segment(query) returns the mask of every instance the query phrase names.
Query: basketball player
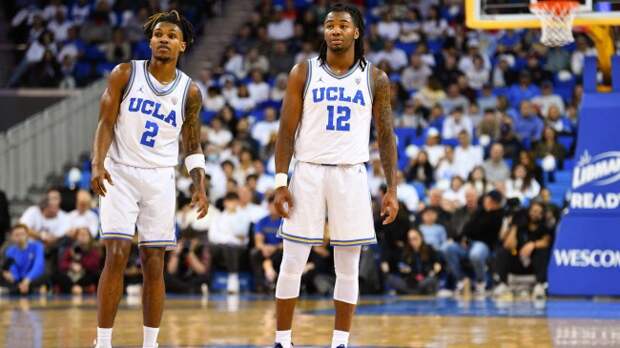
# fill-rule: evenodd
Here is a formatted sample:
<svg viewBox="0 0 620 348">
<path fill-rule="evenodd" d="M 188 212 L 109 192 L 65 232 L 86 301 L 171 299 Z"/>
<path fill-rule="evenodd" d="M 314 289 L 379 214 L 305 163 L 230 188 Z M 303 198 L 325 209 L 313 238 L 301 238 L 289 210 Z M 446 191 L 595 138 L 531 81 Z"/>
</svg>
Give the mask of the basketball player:
<svg viewBox="0 0 620 348">
<path fill-rule="evenodd" d="M 291 330 L 294 309 L 300 288 L 300 279 L 312 246 L 322 244 L 325 219 L 327 215 L 337 277 L 334 292 L 336 315 L 331 347 L 346 347 L 359 289 L 358 274 L 361 245 L 376 243 L 365 162 L 369 160 L 369 142 L 371 119 L 375 120 L 382 164 L 388 187 L 382 203 L 381 214 L 385 216 L 384 225 L 395 220 L 398 209 L 396 194 L 396 152 L 390 101 L 390 83 L 386 74 L 366 61 L 363 55 L 364 24 L 361 13 L 354 6 L 337 4 L 330 9 L 324 21 L 324 40 L 318 57 L 296 65 L 291 71 L 285 96 L 276 149 L 276 184 L 275 201 L 278 212 L 285 218 L 280 233 L 284 241 L 283 259 L 276 288 L 277 329 L 274 347 L 290 348 L 291 344 Z M 298 161 L 288 188 L 287 173 L 293 153 Z"/>
<path fill-rule="evenodd" d="M 163 275 L 164 252 L 167 247 L 174 247 L 176 243 L 174 222 L 175 206 L 175 167 L 178 163 L 178 142 L 181 134 L 186 167 L 197 190 L 193 194 L 192 203 L 198 206 L 200 219 L 207 214 L 208 203 L 205 193 L 205 161 L 199 141 L 201 95 L 198 87 L 188 76 L 176 68 L 179 57 L 192 42 L 192 28 L 190 23 L 176 11 L 157 13 L 150 17 L 144 26 L 146 36 L 150 39 L 151 57 L 148 61 L 134 61 L 117 65 L 110 75 L 108 85 L 101 98 L 100 117 L 94 140 L 92 166 L 92 189 L 100 195 L 101 223 L 101 237 L 106 249 L 105 265 L 100 278 L 97 295 L 98 311 L 97 348 L 111 348 L 112 327 L 123 290 L 123 274 L 131 248 L 133 236 L 137 228 L 143 277 L 143 291 L 142 295 L 144 332 L 143 347 L 155 347 L 161 319 L 165 294 Z"/>
</svg>

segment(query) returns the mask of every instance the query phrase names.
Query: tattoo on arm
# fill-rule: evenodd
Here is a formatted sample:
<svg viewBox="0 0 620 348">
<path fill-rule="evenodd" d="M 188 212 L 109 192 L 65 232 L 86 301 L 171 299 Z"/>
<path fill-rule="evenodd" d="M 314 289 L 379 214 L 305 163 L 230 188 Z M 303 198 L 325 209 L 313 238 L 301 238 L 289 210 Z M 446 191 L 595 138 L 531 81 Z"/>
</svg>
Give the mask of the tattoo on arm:
<svg viewBox="0 0 620 348">
<path fill-rule="evenodd" d="M 386 74 L 382 71 L 377 71 L 375 79 L 375 93 L 373 104 L 373 110 L 377 132 L 377 137 L 382 165 L 384 172 L 388 188 L 392 189 L 396 187 L 396 168 L 397 156 L 395 140 L 393 129 L 393 121 L 391 105 L 390 90 L 390 81 Z"/>
<path fill-rule="evenodd" d="M 202 97 L 199 88 L 192 82 L 189 89 L 185 107 L 185 118 L 182 130 L 182 140 L 183 150 L 186 156 L 194 154 L 202 154 L 202 150 L 200 142 L 200 132 L 201 124 L 199 116 L 202 104 Z M 204 170 L 200 168 L 194 168 L 190 173 L 194 186 L 197 190 L 201 185 L 204 185 Z"/>
</svg>

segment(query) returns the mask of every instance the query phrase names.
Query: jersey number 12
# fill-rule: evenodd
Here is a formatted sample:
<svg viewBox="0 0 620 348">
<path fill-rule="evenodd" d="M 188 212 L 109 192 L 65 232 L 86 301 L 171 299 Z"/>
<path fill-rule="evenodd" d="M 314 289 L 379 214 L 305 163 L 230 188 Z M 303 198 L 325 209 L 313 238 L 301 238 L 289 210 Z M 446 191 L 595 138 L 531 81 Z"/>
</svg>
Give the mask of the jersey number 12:
<svg viewBox="0 0 620 348">
<path fill-rule="evenodd" d="M 335 131 L 350 131 L 350 126 L 349 122 L 351 114 L 351 109 L 347 106 L 340 106 L 336 107 L 332 105 L 327 105 L 328 115 L 328 120 L 326 130 Z M 335 114 L 337 114 L 336 121 L 335 125 L 334 122 Z"/>
<path fill-rule="evenodd" d="M 158 133 L 159 127 L 157 123 L 150 121 L 146 121 L 145 127 L 146 129 L 142 135 L 140 142 L 143 145 L 150 147 L 154 147 L 155 141 L 155 137 Z"/>
</svg>

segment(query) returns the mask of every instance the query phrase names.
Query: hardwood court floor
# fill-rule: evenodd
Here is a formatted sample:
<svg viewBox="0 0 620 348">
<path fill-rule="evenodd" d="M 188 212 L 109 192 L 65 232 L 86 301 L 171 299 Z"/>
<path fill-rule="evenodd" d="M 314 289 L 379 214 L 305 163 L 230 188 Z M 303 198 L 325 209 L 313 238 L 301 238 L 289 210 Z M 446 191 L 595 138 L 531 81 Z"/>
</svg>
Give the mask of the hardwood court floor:
<svg viewBox="0 0 620 348">
<path fill-rule="evenodd" d="M 377 297 L 363 299 L 359 306 L 351 341 L 351 346 L 430 347 L 586 347 L 592 346 L 620 347 L 620 303 L 612 301 L 568 300 L 553 300 L 536 304 L 529 301 L 499 303 L 491 300 L 477 301 L 463 301 L 408 297 Z M 159 339 L 160 347 L 268 347 L 272 345 L 275 323 L 273 302 L 267 297 L 239 297 L 211 296 L 208 301 L 200 298 L 168 298 Z M 94 297 L 86 297 L 82 299 L 33 297 L 29 299 L 0 299 L 0 347 L 91 347 L 96 328 L 96 310 Z M 331 301 L 323 299 L 309 299 L 300 302 L 294 328 L 294 342 L 299 346 L 329 346 L 332 323 Z M 113 337 L 114 347 L 140 347 L 142 338 L 142 318 L 139 303 L 124 300 L 117 317 Z"/>
</svg>

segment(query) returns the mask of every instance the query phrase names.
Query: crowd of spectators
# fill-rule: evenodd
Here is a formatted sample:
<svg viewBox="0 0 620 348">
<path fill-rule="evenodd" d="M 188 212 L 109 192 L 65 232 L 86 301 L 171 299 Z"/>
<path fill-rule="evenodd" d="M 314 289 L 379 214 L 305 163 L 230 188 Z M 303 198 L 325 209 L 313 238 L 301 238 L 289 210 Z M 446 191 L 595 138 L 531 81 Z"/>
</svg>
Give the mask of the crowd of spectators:
<svg viewBox="0 0 620 348">
<path fill-rule="evenodd" d="M 132 59 L 147 59 L 150 55 L 150 49 L 141 26 L 154 11 L 178 9 L 193 23 L 199 33 L 207 16 L 212 13 L 211 7 L 214 1 L 139 1 L 117 0 L 74 0 L 70 1 L 52 0 L 47 1 L 31 0 L 3 2 L 5 12 L 11 20 L 9 30 L 9 38 L 16 48 L 13 61 L 18 62 L 6 86 L 48 87 L 73 88 L 82 86 L 108 73 L 117 64 Z"/>
<path fill-rule="evenodd" d="M 365 4 L 367 31 L 364 38 L 367 59 L 388 73 L 392 84 L 392 104 L 399 157 L 398 185 L 399 215 L 393 224 L 382 226 L 379 217 L 380 200 L 386 189 L 376 143 L 371 135 L 368 171 L 379 245 L 363 249 L 360 276 L 362 293 L 394 292 L 427 294 L 474 291 L 481 297 L 494 288 L 497 295 L 508 294 L 508 273 L 529 273 L 536 276 L 535 296 L 545 296 L 546 266 L 562 204 L 555 204 L 547 187 L 555 171 L 570 167 L 573 147 L 558 137 L 574 139 L 582 90 L 579 81 L 584 56 L 596 53 L 583 35 L 570 47 L 549 49 L 539 44 L 539 32 L 532 30 L 474 31 L 464 28 L 462 0 L 392 1 L 392 5 Z M 226 290 L 235 294 L 243 287 L 241 274 L 253 274 L 253 289 L 262 293 L 274 290 L 283 244 L 276 234 L 280 222 L 271 203 L 274 180 L 274 151 L 280 108 L 287 81 L 287 73 L 293 65 L 316 55 L 328 1 L 260 1 L 249 21 L 243 25 L 220 62 L 207 62 L 196 80 L 203 93 L 202 142 L 207 161 L 208 193 L 212 205 L 206 218 L 198 221 L 196 211 L 189 206 L 192 182 L 180 167 L 178 173 L 178 246 L 166 256 L 166 283 L 169 292 L 198 293 L 213 282 L 215 271 L 226 271 Z M 30 243 L 20 242 L 24 226 L 13 228 L 11 237 L 22 252 L 46 253 L 47 271 L 40 274 L 55 291 L 91 291 L 101 259 L 87 206 L 88 192 L 77 190 L 88 189 L 88 160 L 70 171 L 64 189 L 67 198 L 77 202 L 69 215 L 59 210 L 58 191 L 51 190 L 41 204 L 26 211 L 20 221 L 28 227 Z M 314 247 L 302 281 L 303 292 L 329 294 L 335 279 L 330 246 Z M 22 279 L 35 280 L 5 259 L 4 281 L 15 285 Z M 140 261 L 136 249 L 130 258 L 126 282 L 138 284 Z"/>
</svg>

